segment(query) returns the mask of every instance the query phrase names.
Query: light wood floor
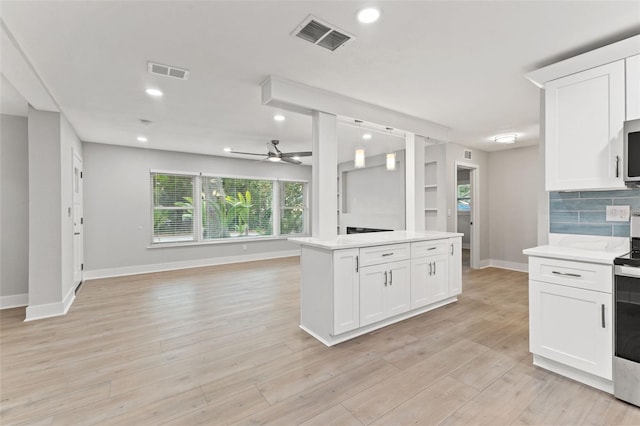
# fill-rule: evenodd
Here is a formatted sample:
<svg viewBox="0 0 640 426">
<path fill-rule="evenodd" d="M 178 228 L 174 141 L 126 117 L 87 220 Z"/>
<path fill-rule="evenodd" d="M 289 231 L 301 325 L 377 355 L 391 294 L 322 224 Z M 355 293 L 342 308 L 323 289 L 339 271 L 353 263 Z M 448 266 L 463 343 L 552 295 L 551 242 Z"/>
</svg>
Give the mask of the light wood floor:
<svg viewBox="0 0 640 426">
<path fill-rule="evenodd" d="M 85 282 L 68 316 L 23 324 L 24 308 L 0 312 L 1 382 L 0 424 L 121 425 L 270 424 L 287 425 L 374 424 L 378 425 L 430 424 L 640 424 L 640 410 L 609 395 L 532 366 L 528 346 L 527 274 L 494 269 L 464 272 L 464 293 L 456 303 L 328 349 L 298 329 L 298 258 L 284 259 Z"/>
</svg>

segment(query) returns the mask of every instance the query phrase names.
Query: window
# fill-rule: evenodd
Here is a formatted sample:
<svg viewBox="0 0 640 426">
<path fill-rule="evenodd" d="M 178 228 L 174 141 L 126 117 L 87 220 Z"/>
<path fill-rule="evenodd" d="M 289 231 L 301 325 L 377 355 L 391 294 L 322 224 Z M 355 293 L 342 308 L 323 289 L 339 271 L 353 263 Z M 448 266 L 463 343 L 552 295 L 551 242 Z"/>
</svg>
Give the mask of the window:
<svg viewBox="0 0 640 426">
<path fill-rule="evenodd" d="M 194 176 L 187 176 L 183 175 L 151 173 L 151 180 L 153 200 L 153 243 L 170 242 L 195 241 L 194 225 L 194 211 L 192 205 L 194 193 Z"/>
<path fill-rule="evenodd" d="M 306 193 L 308 185 L 304 182 L 280 182 L 274 179 L 249 179 L 209 175 L 151 172 L 151 179 L 153 211 L 153 244 L 189 242 L 202 242 L 241 238 L 257 238 L 306 233 L 307 225 Z"/>
<path fill-rule="evenodd" d="M 305 234 L 306 215 L 305 184 L 301 182 L 280 182 L 280 197 L 281 201 L 280 216 L 280 234 L 284 235 L 291 234 Z"/>
<path fill-rule="evenodd" d="M 461 184 L 457 186 L 457 212 L 470 212 L 471 202 L 471 184 Z"/>
</svg>

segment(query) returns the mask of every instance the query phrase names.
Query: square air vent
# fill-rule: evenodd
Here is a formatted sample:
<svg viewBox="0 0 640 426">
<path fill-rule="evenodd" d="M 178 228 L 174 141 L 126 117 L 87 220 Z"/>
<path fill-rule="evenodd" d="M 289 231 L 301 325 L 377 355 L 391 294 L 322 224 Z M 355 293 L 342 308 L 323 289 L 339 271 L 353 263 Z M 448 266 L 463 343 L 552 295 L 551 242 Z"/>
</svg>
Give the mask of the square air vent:
<svg viewBox="0 0 640 426">
<path fill-rule="evenodd" d="M 472 159 L 472 151 L 470 150 L 465 149 L 464 152 L 464 159 L 468 159 L 468 160 Z"/>
<path fill-rule="evenodd" d="M 345 45 L 354 39 L 354 36 L 310 14 L 291 34 L 309 42 L 333 51 Z"/>
<path fill-rule="evenodd" d="M 148 61 L 148 72 L 158 75 L 179 79 L 184 80 L 188 79 L 189 74 L 189 70 L 179 68 L 163 64 L 155 63 Z"/>
</svg>

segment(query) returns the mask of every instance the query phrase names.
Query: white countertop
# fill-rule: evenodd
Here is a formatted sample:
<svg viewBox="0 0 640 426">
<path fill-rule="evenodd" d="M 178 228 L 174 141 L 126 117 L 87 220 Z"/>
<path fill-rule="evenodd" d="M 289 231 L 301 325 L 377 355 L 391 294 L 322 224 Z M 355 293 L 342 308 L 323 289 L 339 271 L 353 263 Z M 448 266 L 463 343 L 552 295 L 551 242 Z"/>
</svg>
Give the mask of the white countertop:
<svg viewBox="0 0 640 426">
<path fill-rule="evenodd" d="M 629 252 L 629 247 L 628 238 L 608 237 L 578 236 L 559 234 L 555 234 L 550 240 L 551 244 L 530 248 L 523 250 L 525 255 L 549 258 L 553 258 L 603 264 L 612 264 L 614 259 Z"/>
<path fill-rule="evenodd" d="M 302 245 L 315 247 L 330 250 L 353 248 L 411 242 L 444 239 L 452 237 L 463 237 L 462 233 L 455 233 L 431 231 L 418 232 L 406 231 L 388 231 L 384 232 L 377 232 L 357 234 L 339 235 L 334 239 L 330 240 L 323 240 L 318 238 L 306 237 L 289 238 L 288 240 Z"/>
</svg>

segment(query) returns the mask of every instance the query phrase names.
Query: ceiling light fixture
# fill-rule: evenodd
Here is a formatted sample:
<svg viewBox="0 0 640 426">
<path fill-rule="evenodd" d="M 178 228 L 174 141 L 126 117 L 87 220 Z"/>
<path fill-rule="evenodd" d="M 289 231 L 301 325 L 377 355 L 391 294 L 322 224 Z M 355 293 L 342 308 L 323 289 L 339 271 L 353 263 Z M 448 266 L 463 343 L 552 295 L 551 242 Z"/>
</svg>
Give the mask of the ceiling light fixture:
<svg viewBox="0 0 640 426">
<path fill-rule="evenodd" d="M 372 137 L 373 136 L 369 133 L 366 133 L 362 135 L 362 139 L 366 140 L 370 140 Z"/>
<path fill-rule="evenodd" d="M 357 17 L 358 21 L 362 23 L 367 24 L 375 22 L 379 19 L 381 13 L 379 9 L 373 8 L 364 8 L 357 13 Z"/>
<path fill-rule="evenodd" d="M 227 153 L 232 151 L 233 150 L 229 147 L 225 147 L 223 150 L 224 152 L 228 152 Z"/>
<path fill-rule="evenodd" d="M 505 134 L 503 135 L 499 135 L 494 137 L 494 141 L 497 143 L 506 144 L 510 144 L 515 143 L 517 139 L 517 135 L 515 134 Z"/>
<path fill-rule="evenodd" d="M 138 136 L 137 139 L 137 141 L 142 142 L 146 142 L 148 141 L 147 137 L 143 136 Z"/>
<path fill-rule="evenodd" d="M 281 160 L 281 158 L 276 156 L 270 156 L 269 159 L 270 161 L 275 162 L 280 162 Z"/>
<path fill-rule="evenodd" d="M 144 91 L 149 95 L 155 97 L 159 97 L 163 96 L 163 92 L 158 89 L 150 88 L 149 88 Z"/>
<path fill-rule="evenodd" d="M 356 148 L 354 156 L 354 167 L 357 168 L 364 168 L 365 166 L 365 149 L 363 146 Z M 354 120 L 354 121 L 357 125 L 360 130 L 361 128 L 362 120 Z M 363 134 L 362 138 L 365 139 Z"/>
<path fill-rule="evenodd" d="M 276 121 L 281 122 L 285 121 L 285 116 L 281 114 L 278 114 L 273 117 L 273 119 Z"/>
<path fill-rule="evenodd" d="M 392 171 L 396 170 L 396 156 L 395 152 L 391 152 L 393 153 L 387 153 L 386 158 L 386 168 L 388 171 Z"/>
</svg>

